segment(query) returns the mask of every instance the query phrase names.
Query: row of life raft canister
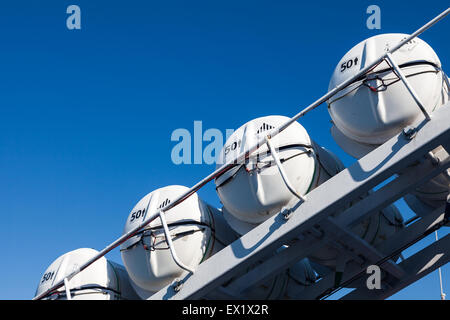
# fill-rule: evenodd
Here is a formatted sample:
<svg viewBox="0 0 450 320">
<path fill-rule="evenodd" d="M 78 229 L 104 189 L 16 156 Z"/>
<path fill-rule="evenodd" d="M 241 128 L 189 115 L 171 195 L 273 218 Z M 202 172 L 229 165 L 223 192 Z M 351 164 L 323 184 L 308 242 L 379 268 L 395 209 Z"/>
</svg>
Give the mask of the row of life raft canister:
<svg viewBox="0 0 450 320">
<path fill-rule="evenodd" d="M 267 146 L 263 145 L 244 163 L 238 164 L 215 180 L 217 193 L 223 205 L 221 209 L 214 208 L 194 194 L 165 213 L 175 251 L 183 264 L 194 270 L 199 264 L 284 208 L 292 207 L 299 200 L 287 187 L 278 171 L 274 158 Z M 331 131 L 333 138 L 344 151 L 356 158 L 361 158 L 402 131 L 405 126 L 411 125 L 424 116 L 387 61 L 382 62 L 363 78 L 358 79 L 327 102 L 333 124 Z M 156 219 L 121 245 L 120 250 L 125 268 L 103 258 L 70 280 L 74 299 L 145 299 L 177 279 L 181 279 L 188 273 L 175 262 L 168 247 L 160 220 Z M 345 168 L 336 156 L 313 141 L 300 123 L 295 122 L 271 140 L 290 182 L 298 193 L 304 195 L 323 184 Z M 430 114 L 447 103 L 449 94 L 448 79 L 442 70 L 439 59 L 430 46 L 417 37 L 392 55 Z M 336 269 L 339 252 L 332 246 L 324 245 L 320 250 L 264 283 L 246 291 L 246 299 L 288 299 L 316 280 L 317 275 L 312 266 L 316 264 Z M 329 90 L 334 88 L 407 36 L 403 34 L 383 34 L 368 39 L 353 47 L 339 62 L 330 81 Z M 218 166 L 231 160 L 269 131 L 286 122 L 288 118 L 274 115 L 255 119 L 244 124 L 229 137 L 218 158 Z M 404 226 L 402 216 L 393 204 L 368 218 L 352 229 L 355 234 L 376 247 Z M 182 186 L 172 185 L 155 190 L 141 199 L 129 214 L 124 229 L 125 234 L 144 220 L 147 214 L 165 206 L 189 188 Z M 43 292 L 97 252 L 91 249 L 78 249 L 59 257 L 45 272 L 39 284 L 36 294 Z M 437 208 L 444 202 L 449 190 L 449 172 L 445 172 L 414 191 L 414 201 Z M 449 156 L 444 149 L 439 147 L 432 151 L 439 160 Z M 63 288 L 47 298 L 66 298 Z M 204 298 L 222 298 L 218 291 Z"/>
</svg>

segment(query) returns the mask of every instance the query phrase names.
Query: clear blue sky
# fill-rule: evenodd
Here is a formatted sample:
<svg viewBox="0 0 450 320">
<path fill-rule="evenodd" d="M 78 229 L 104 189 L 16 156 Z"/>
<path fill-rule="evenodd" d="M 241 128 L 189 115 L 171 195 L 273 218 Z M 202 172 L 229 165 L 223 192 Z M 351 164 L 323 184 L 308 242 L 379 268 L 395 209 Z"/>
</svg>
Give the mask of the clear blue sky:
<svg viewBox="0 0 450 320">
<path fill-rule="evenodd" d="M 378 33 L 397 32 L 410 33 L 446 8 L 449 1 L 374 2 L 370 1 L 134 1 L 2 1 L 0 8 L 0 154 L 1 273 L 0 299 L 31 299 L 42 274 L 52 261 L 65 252 L 82 247 L 101 249 L 121 235 L 126 218 L 138 199 L 157 188 L 172 184 L 191 186 L 214 169 L 212 165 L 174 165 L 169 156 L 175 143 L 170 140 L 171 132 L 179 127 L 192 131 L 194 120 L 203 120 L 203 128 L 235 129 L 252 118 L 273 114 L 293 115 L 327 91 L 330 75 L 343 54 L 355 44 Z M 330 118 L 323 106 L 300 121 L 317 142 L 333 151 L 348 165 L 354 161 L 334 143 L 329 132 Z M 449 73 L 450 44 L 447 39 L 450 23 L 448 18 L 421 36 L 434 48 Z M 398 299 L 439 299 L 438 275 L 434 272 L 423 280 L 394 296 Z M 66 7 L 75 3 L 81 7 L 81 30 L 67 30 L 66 25 Z M 372 3 L 381 7 L 381 30 L 366 29 L 366 9 Z M 199 193 L 209 204 L 220 205 L 211 183 Z M 445 284 L 450 295 L 450 268 L 443 268 Z M 120 254 L 117 248 L 107 257 L 121 264 Z M 412 216 L 405 205 L 400 204 L 405 217 Z"/>
</svg>

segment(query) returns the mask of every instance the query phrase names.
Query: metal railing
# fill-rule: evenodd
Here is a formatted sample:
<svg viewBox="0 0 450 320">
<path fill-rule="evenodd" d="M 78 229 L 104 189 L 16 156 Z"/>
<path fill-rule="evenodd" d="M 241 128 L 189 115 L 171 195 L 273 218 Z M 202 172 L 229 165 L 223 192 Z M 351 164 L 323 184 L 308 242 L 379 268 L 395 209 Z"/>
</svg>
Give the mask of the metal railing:
<svg viewBox="0 0 450 320">
<path fill-rule="evenodd" d="M 280 161 L 277 161 L 278 157 L 276 152 L 270 141 L 270 140 L 283 131 L 300 118 L 323 103 L 348 86 L 355 80 L 369 72 L 380 63 L 386 60 L 406 87 L 416 103 L 424 115 L 427 122 L 431 118 L 417 95 L 398 66 L 393 59 L 392 54 L 413 39 L 447 16 L 450 12 L 450 8 L 447 9 L 434 18 L 379 57 L 370 64 L 362 69 L 356 74 L 343 82 L 291 118 L 279 127 L 269 130 L 268 134 L 264 135 L 258 139 L 256 143 L 252 145 L 232 159 L 224 164 L 164 207 L 151 214 L 142 222 L 137 226 L 114 241 L 74 271 L 48 289 L 34 297 L 33 300 L 39 300 L 53 293 L 58 289 L 65 285 L 68 292 L 69 288 L 69 281 L 79 273 L 87 268 L 96 261 L 135 235 L 157 218 L 160 217 L 164 230 L 165 238 L 170 250 L 172 257 L 177 265 L 191 273 L 195 272 L 181 263 L 176 254 L 169 231 L 165 222 L 165 213 L 185 200 L 213 179 L 217 178 L 238 164 L 244 162 L 252 154 L 266 143 L 271 152 L 281 175 L 288 189 L 303 202 L 308 200 L 305 196 L 298 194 L 296 190 L 291 186 Z M 70 290 L 66 295 L 70 299 Z"/>
</svg>

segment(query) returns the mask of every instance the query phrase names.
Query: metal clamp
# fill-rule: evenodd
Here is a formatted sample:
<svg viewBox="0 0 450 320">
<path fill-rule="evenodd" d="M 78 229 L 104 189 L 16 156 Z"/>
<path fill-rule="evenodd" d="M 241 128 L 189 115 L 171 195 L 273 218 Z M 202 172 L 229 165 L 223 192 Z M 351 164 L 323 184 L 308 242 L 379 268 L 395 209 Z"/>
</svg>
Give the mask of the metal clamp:
<svg viewBox="0 0 450 320">
<path fill-rule="evenodd" d="M 184 282 L 182 280 L 176 279 L 174 283 L 173 284 L 173 288 L 175 292 L 179 292 L 180 291 L 182 287 Z"/>
<path fill-rule="evenodd" d="M 431 117 L 420 100 L 417 94 L 408 81 L 403 73 L 400 68 L 394 60 L 391 53 L 387 51 L 386 56 L 386 58 L 394 70 L 397 75 L 404 84 L 411 95 L 421 110 L 427 120 L 431 120 Z"/>
<path fill-rule="evenodd" d="M 270 140 L 270 136 L 266 136 L 265 140 L 272 155 L 279 170 L 281 176 L 284 182 L 291 193 L 293 194 L 303 202 L 307 201 L 306 200 L 306 196 L 299 194 L 291 184 L 286 174 L 279 158 L 278 153 L 273 146 Z"/>
<path fill-rule="evenodd" d="M 194 270 L 186 266 L 181 262 L 176 253 L 168 227 L 165 219 L 164 212 L 165 211 L 160 210 L 159 215 L 161 223 L 162 224 L 166 241 L 169 247 L 170 252 L 175 263 L 181 268 L 191 273 L 194 273 Z"/>
<path fill-rule="evenodd" d="M 411 140 L 415 137 L 417 132 L 417 128 L 411 126 L 407 126 L 403 129 L 403 133 L 405 137 L 409 140 Z"/>
</svg>

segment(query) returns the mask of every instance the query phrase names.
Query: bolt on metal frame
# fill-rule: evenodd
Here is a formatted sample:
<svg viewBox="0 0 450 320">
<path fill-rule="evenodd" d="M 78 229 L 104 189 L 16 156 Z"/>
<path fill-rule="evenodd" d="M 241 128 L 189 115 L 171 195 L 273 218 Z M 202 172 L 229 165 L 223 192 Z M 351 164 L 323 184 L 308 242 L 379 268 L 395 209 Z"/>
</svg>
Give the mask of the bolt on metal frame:
<svg viewBox="0 0 450 320">
<path fill-rule="evenodd" d="M 137 226 L 114 241 L 74 271 L 42 293 L 34 297 L 33 300 L 38 300 L 43 298 L 52 293 L 63 286 L 75 276 L 112 250 L 127 240 L 135 235 L 159 216 L 163 224 L 165 220 L 163 217 L 166 212 L 185 200 L 206 184 L 226 172 L 237 164 L 242 163 L 263 144 L 267 144 L 269 148 L 273 148 L 268 140 L 274 137 L 283 131 L 293 123 L 310 111 L 317 107 L 351 84 L 354 80 L 367 73 L 374 67 L 386 59 L 391 62 L 393 67 L 424 114 L 427 120 L 430 118 L 417 96 L 393 60 L 391 54 L 444 18 L 450 13 L 450 8 L 447 9 L 431 20 L 409 36 L 404 39 L 370 64 L 360 70 L 357 74 L 343 82 L 291 118 L 282 125 L 269 131 L 267 135 L 259 138 L 257 142 L 242 152 L 233 159 L 224 164 L 164 207 L 164 211 L 160 208 L 156 212 L 152 213 L 143 221 Z M 164 232 L 174 261 L 182 268 L 192 273 L 194 272 L 182 264 L 177 257 L 168 230 L 165 228 Z M 288 188 L 292 192 L 304 203 L 306 202 L 305 196 L 299 195 L 291 186 L 285 174 L 281 163 L 276 163 L 282 177 Z M 273 156 L 276 162 L 277 155 L 274 151 Z"/>
</svg>

